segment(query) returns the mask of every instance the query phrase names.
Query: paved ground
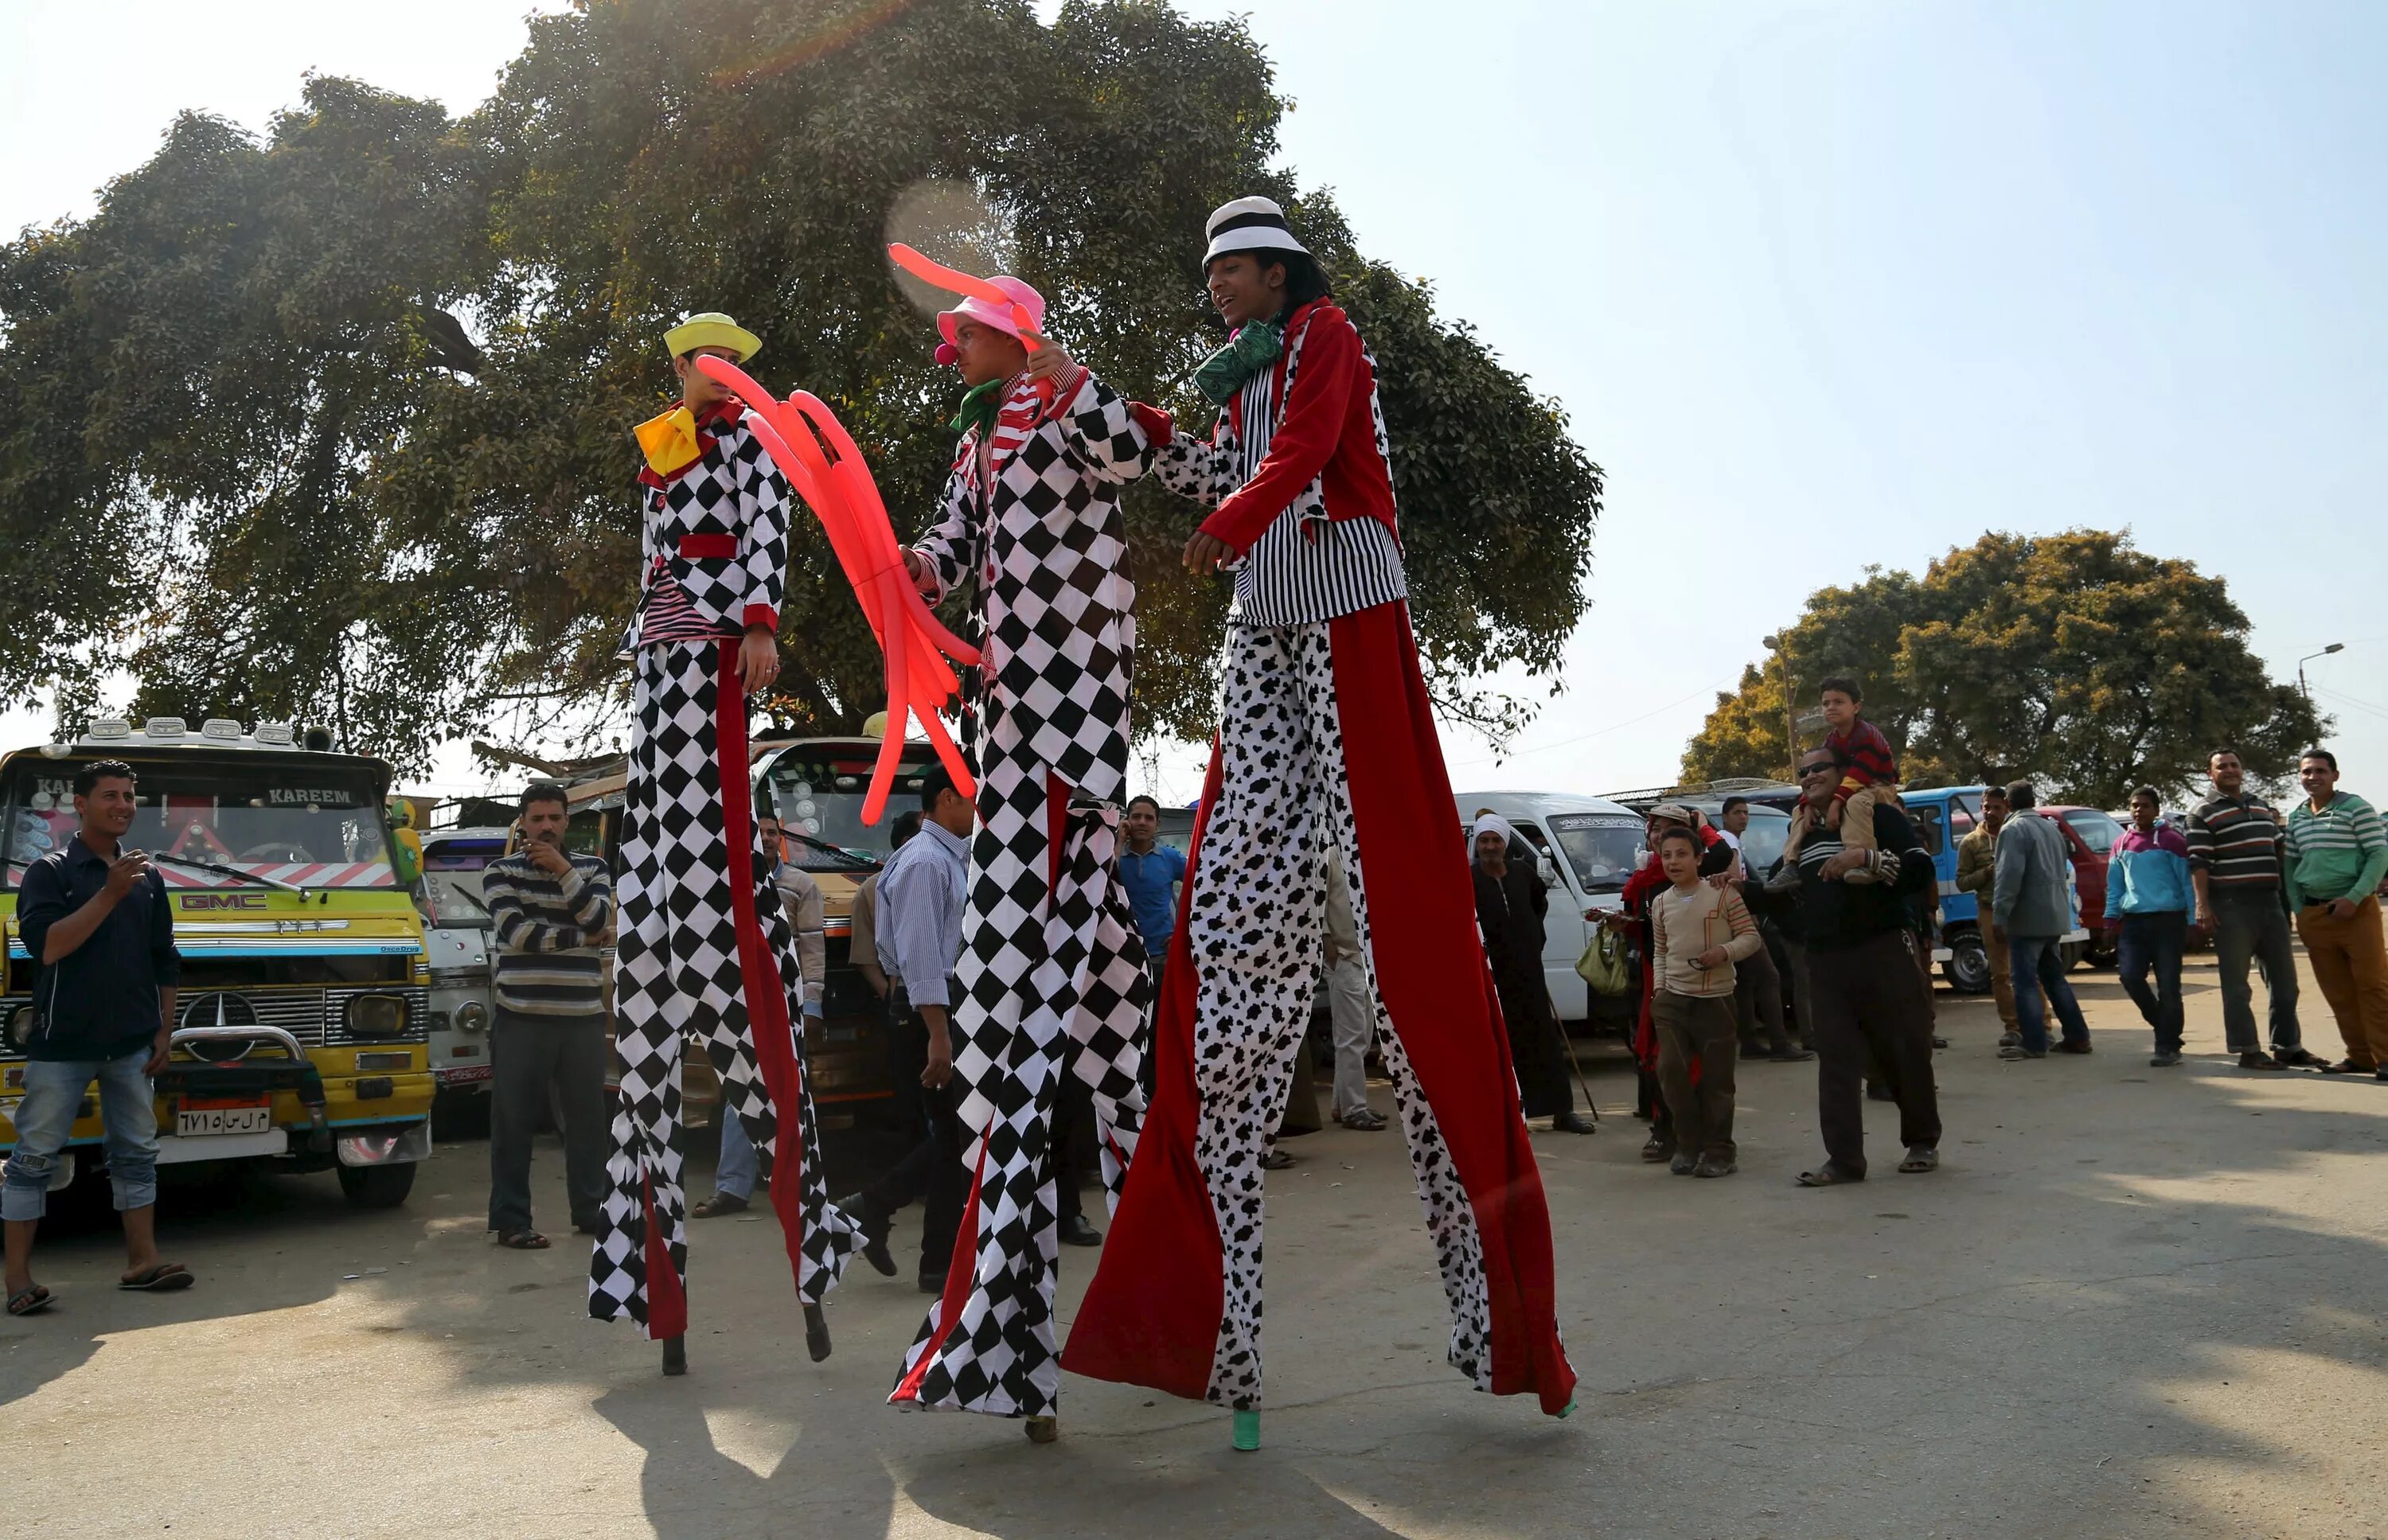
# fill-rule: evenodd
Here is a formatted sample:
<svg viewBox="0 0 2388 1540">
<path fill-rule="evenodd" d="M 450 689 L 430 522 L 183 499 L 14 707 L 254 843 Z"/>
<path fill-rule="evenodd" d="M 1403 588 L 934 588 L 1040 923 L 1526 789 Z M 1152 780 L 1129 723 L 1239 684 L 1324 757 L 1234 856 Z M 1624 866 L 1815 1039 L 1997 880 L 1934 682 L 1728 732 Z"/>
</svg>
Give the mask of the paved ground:
<svg viewBox="0 0 2388 1540">
<path fill-rule="evenodd" d="M 1072 1378 L 1059 1446 L 1027 1446 L 1013 1423 L 892 1412 L 881 1404 L 921 1312 L 909 1281 L 857 1271 L 831 1305 L 836 1357 L 809 1365 L 771 1219 L 713 1221 L 697 1231 L 691 1376 L 662 1381 L 650 1345 L 582 1318 L 582 1252 L 501 1253 L 483 1235 L 484 1146 L 443 1146 L 402 1212 L 350 1215 L 325 1177 L 171 1196 L 168 1243 L 202 1275 L 197 1290 L 159 1299 L 112 1292 L 113 1230 L 89 1225 L 46 1247 L 42 1274 L 64 1297 L 46 1318 L 0 1323 L 10 1534 L 467 1534 L 1035 1537 L 1102 1534 L 1782 1536 L 2388 1536 L 2379 1415 L 2388 1386 L 2381 1193 L 2388 1182 L 2388 1085 L 2239 1072 L 2223 1059 L 2211 967 L 2192 962 L 2191 1063 L 2151 1070 L 2146 1035 L 2113 981 L 2079 975 L 2097 1026 L 2095 1057 L 2001 1066 L 1989 1005 L 1941 994 L 1947 1167 L 1933 1177 L 1896 1177 L 1889 1130 L 1874 1137 L 1875 1180 L 1804 1193 L 1789 1178 L 1814 1156 L 1811 1067 L 1751 1066 L 1744 1077 L 1741 1175 L 1700 1183 L 1642 1166 L 1619 1066 L 1594 1070 L 1608 1127 L 1595 1138 L 1536 1134 L 1556 1222 L 1564 1326 L 1585 1384 L 1570 1421 L 1468 1392 L 1442 1363 L 1442 1306 L 1396 1137 L 1330 1130 L 1295 1143 L 1302 1164 L 1271 1179 L 1270 1393 L 1264 1451 L 1231 1455 L 1224 1413 Z M 561 1215 L 556 1151 L 540 1152 L 542 1214 Z M 2337 1047 L 2308 979 L 2309 1038 Z M 1086 1276 L 1070 1268 L 1063 1318 Z"/>
</svg>

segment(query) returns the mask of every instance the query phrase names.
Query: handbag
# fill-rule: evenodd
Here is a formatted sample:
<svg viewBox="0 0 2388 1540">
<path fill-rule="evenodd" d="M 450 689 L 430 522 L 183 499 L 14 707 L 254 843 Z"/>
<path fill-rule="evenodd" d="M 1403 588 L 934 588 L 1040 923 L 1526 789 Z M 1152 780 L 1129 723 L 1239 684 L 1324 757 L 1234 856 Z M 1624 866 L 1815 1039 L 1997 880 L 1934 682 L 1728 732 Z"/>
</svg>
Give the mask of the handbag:
<svg viewBox="0 0 2388 1540">
<path fill-rule="evenodd" d="M 1611 931 L 1603 927 L 1589 941 L 1575 966 L 1576 970 L 1594 993 L 1612 998 L 1625 996 L 1632 991 L 1633 984 L 1621 940 Z"/>
</svg>

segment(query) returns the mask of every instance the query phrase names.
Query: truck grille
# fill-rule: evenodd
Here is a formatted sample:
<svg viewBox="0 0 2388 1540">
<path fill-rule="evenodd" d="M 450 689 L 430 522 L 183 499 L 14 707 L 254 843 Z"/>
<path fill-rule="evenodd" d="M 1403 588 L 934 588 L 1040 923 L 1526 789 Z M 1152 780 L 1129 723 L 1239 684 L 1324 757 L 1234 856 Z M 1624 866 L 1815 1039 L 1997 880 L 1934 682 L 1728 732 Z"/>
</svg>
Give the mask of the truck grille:
<svg viewBox="0 0 2388 1540">
<path fill-rule="evenodd" d="M 430 1022 L 429 991 L 420 987 L 387 985 L 363 987 L 184 991 L 177 1003 L 177 1025 L 213 1025 L 216 1018 L 214 1001 L 219 995 L 227 996 L 223 1016 L 227 1024 L 270 1026 L 287 1031 L 303 1046 L 428 1042 Z M 396 1038 L 362 1038 L 349 1036 L 344 1025 L 347 1002 L 360 994 L 393 994 L 405 1001 L 406 1030 Z M 0 1048 L 0 1058 L 20 1057 Z M 0 1009 L 23 1003 L 14 1000 L 0 1004 Z"/>
</svg>

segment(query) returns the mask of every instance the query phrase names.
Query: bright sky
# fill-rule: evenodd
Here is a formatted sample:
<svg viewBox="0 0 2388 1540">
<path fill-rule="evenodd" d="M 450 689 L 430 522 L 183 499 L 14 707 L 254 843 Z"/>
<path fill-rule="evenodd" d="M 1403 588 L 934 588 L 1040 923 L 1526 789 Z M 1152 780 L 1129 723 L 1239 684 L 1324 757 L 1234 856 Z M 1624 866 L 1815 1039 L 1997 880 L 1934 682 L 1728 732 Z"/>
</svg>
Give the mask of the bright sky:
<svg viewBox="0 0 2388 1540">
<path fill-rule="evenodd" d="M 2305 665 L 2353 789 L 2388 795 L 2388 566 L 2378 488 L 2388 484 L 2388 181 L 2379 60 L 2388 57 L 2388 7 L 2364 4 L 1734 4 L 1612 5 L 1375 0 L 1367 24 L 1305 0 L 1190 0 L 1196 14 L 1246 13 L 1298 107 L 1283 137 L 1302 183 L 1332 186 L 1365 249 L 1436 284 L 1441 302 L 1569 409 L 1577 435 L 1609 473 L 1609 504 L 1562 695 L 1499 764 L 1482 743 L 1453 733 L 1445 746 L 1458 787 L 1605 789 L 1665 782 L 1711 701 L 1814 588 L 1856 580 L 1860 560 L 1912 570 L 1988 530 L 2129 525 L 2143 547 L 2227 576 L 2277 677 L 2334 640 L 2346 650 Z M 88 6 L 14 0 L 0 25 L 0 122 L 16 152 L 0 164 L 0 229 L 89 210 L 98 183 L 144 158 L 177 107 L 203 107 L 260 125 L 311 67 L 467 107 L 521 45 L 520 0 L 313 6 L 123 1 L 110 7 L 108 90 L 94 110 Z M 1163 756 L 1161 791 L 1180 799 L 1196 789 L 1190 754 Z M 437 779 L 469 776 L 453 755 Z"/>
</svg>

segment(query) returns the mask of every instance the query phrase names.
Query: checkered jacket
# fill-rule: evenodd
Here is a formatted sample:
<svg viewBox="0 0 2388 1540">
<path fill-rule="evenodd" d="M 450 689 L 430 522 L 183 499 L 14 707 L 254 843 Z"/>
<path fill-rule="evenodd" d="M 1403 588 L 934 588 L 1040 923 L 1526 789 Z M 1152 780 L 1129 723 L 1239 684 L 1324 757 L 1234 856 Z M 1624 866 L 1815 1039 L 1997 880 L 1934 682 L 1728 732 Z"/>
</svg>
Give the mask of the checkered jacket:
<svg viewBox="0 0 2388 1540">
<path fill-rule="evenodd" d="M 678 583 L 696 613 L 730 636 L 756 624 L 775 630 L 784 592 L 791 493 L 789 486 L 756 436 L 743 424 L 743 407 L 730 400 L 710 410 L 698 425 L 699 458 L 667 477 L 642 466 L 639 479 L 643 505 L 640 567 L 642 586 L 638 608 L 618 648 L 625 656 L 641 645 L 641 618 L 647 609 L 647 587 L 663 580 Z"/>
<path fill-rule="evenodd" d="M 942 495 L 940 518 L 913 548 L 925 559 L 939 601 L 967 575 L 977 579 L 966 636 L 982 648 L 983 663 L 963 676 L 965 741 L 976 745 L 1008 726 L 1005 737 L 1090 799 L 1117 802 L 1124 790 L 1135 626 L 1121 490 L 1150 469 L 1155 447 L 1125 399 L 1084 370 L 1046 406 L 1024 376 L 1007 396 L 989 443 L 975 426 L 963 435 Z"/>
</svg>

